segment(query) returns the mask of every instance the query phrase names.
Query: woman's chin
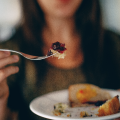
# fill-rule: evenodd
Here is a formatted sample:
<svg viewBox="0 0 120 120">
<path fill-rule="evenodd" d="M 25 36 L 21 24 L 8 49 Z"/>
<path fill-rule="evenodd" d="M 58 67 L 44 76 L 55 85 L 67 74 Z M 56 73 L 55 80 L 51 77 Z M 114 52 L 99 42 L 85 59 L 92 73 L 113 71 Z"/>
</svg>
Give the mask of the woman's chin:
<svg viewBox="0 0 120 120">
<path fill-rule="evenodd" d="M 62 19 L 63 18 L 73 18 L 74 14 L 74 12 L 67 11 L 69 12 L 65 11 L 67 12 L 59 11 L 57 12 L 51 16 L 54 17 L 61 19 L 60 18 Z"/>
</svg>

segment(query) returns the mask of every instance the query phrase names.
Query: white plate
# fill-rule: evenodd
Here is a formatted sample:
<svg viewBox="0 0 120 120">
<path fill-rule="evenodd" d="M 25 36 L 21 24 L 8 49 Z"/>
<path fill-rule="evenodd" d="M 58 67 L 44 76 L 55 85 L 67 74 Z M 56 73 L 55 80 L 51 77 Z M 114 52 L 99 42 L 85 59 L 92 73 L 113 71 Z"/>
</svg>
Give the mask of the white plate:
<svg viewBox="0 0 120 120">
<path fill-rule="evenodd" d="M 68 90 L 60 90 L 62 91 L 57 91 L 49 93 L 39 97 L 35 98 L 30 104 L 30 108 L 32 112 L 39 116 L 50 119 L 55 120 L 101 120 L 112 119 L 120 117 L 120 113 L 115 114 L 107 116 L 101 117 L 97 117 L 93 115 L 94 116 L 90 117 L 80 118 L 80 112 L 79 110 L 79 115 L 77 115 L 77 112 L 75 116 L 76 109 L 77 109 L 78 112 L 78 109 L 83 110 L 81 111 L 85 110 L 85 107 L 81 109 L 81 106 L 80 108 L 69 108 L 71 112 L 75 112 L 74 113 L 71 117 L 67 117 L 67 115 L 57 116 L 56 116 L 53 114 L 54 106 L 56 103 L 64 103 L 68 104 L 69 103 L 68 98 Z M 111 95 L 111 96 L 115 97 L 113 96 L 119 95 L 120 97 L 120 92 L 113 90 L 107 90 Z M 90 108 L 89 110 L 95 110 Z M 88 109 L 87 107 L 86 110 Z"/>
</svg>

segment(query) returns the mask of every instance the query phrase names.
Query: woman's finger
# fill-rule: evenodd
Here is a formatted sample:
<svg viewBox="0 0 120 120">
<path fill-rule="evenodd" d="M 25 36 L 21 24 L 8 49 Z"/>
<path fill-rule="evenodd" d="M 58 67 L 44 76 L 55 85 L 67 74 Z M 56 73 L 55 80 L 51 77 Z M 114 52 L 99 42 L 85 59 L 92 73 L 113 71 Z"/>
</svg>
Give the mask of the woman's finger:
<svg viewBox="0 0 120 120">
<path fill-rule="evenodd" d="M 11 66 L 1 69 L 0 70 L 0 82 L 7 78 L 9 76 L 18 72 L 19 70 L 20 69 L 16 66 Z"/>
<path fill-rule="evenodd" d="M 8 51 L 0 51 L 0 59 L 10 56 L 11 53 Z"/>
<path fill-rule="evenodd" d="M 1 82 L 0 83 L 0 98 L 3 97 L 4 97 L 8 98 L 9 94 L 9 89 L 7 84 L 7 80 L 6 79 Z"/>
<path fill-rule="evenodd" d="M 115 118 L 117 119 L 113 119 L 116 120 L 120 120 L 120 118 Z"/>
<path fill-rule="evenodd" d="M 10 64 L 14 63 L 19 61 L 19 57 L 16 55 L 12 55 L 6 58 L 0 59 L 0 68 L 2 68 L 7 65 Z"/>
</svg>

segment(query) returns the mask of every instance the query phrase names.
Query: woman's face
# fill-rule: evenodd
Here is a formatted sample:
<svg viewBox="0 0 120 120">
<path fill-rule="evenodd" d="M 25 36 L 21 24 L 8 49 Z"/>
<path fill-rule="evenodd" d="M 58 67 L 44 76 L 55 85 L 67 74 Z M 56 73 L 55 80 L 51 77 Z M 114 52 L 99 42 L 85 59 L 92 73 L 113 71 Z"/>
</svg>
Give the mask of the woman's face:
<svg viewBox="0 0 120 120">
<path fill-rule="evenodd" d="M 82 1 L 83 0 L 37 0 L 38 2 L 38 3 L 43 11 L 45 15 L 47 15 L 57 17 L 72 17 L 75 13 L 79 6 L 81 5 Z"/>
</svg>

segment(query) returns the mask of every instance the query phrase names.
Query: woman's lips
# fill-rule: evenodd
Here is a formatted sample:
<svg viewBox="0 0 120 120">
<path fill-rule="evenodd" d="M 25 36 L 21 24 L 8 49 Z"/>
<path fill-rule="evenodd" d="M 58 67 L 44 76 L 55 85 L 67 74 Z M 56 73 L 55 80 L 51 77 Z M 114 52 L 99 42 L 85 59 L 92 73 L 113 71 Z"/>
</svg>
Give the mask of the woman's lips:
<svg viewBox="0 0 120 120">
<path fill-rule="evenodd" d="M 71 0 L 58 0 L 62 3 L 67 3 Z"/>
</svg>

